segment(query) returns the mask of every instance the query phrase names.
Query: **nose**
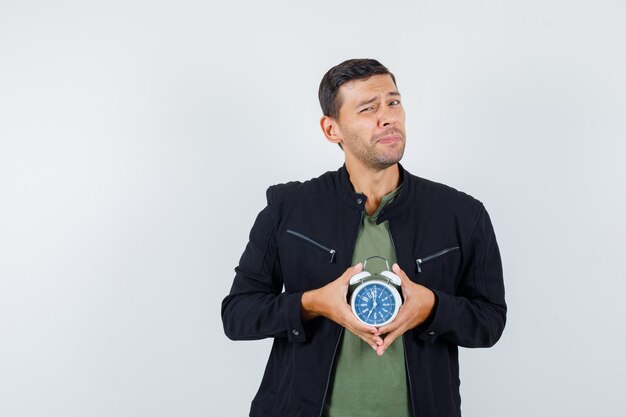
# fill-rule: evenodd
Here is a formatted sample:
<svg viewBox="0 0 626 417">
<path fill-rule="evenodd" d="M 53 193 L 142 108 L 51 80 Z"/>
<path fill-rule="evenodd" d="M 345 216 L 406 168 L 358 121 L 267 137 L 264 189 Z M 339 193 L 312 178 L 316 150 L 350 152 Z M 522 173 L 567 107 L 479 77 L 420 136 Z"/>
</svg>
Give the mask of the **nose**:
<svg viewBox="0 0 626 417">
<path fill-rule="evenodd" d="M 397 120 L 397 112 L 394 112 L 394 110 L 388 106 L 382 106 L 379 110 L 378 125 L 380 127 L 385 127 L 390 126 L 395 124 Z"/>
</svg>

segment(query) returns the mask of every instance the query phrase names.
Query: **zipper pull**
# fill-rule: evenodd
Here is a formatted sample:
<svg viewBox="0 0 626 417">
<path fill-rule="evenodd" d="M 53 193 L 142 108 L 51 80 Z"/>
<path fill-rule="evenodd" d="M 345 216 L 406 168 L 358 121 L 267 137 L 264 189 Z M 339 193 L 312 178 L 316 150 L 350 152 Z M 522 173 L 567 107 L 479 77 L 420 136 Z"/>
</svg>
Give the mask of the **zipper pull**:
<svg viewBox="0 0 626 417">
<path fill-rule="evenodd" d="M 420 264 L 422 263 L 422 259 L 417 259 L 416 262 L 418 274 L 419 273 L 423 272 L 421 270 Z"/>
<path fill-rule="evenodd" d="M 334 249 L 331 249 L 329 252 L 331 256 L 329 262 L 329 263 L 333 263 L 334 261 L 335 256 L 336 252 Z"/>
</svg>

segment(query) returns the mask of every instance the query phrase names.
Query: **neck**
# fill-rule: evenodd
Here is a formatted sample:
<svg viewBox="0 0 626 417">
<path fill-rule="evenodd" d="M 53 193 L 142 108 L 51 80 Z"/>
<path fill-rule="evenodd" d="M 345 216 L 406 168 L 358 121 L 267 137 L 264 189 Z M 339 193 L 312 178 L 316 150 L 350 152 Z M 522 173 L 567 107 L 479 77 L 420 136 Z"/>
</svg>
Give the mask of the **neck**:
<svg viewBox="0 0 626 417">
<path fill-rule="evenodd" d="M 363 166 L 362 164 L 354 163 L 346 159 L 346 168 L 350 177 L 350 180 L 356 192 L 367 195 L 367 199 L 365 208 L 368 215 L 373 214 L 379 206 L 383 196 L 395 190 L 400 184 L 400 175 L 399 168 L 397 163 L 387 168 L 379 170 Z"/>
</svg>

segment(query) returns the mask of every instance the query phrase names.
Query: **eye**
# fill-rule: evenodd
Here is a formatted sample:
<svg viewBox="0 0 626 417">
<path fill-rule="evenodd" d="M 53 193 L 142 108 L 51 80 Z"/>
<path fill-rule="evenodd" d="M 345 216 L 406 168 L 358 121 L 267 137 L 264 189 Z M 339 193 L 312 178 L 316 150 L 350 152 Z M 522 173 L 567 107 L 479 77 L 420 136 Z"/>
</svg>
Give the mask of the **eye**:
<svg viewBox="0 0 626 417">
<path fill-rule="evenodd" d="M 400 105 L 400 101 L 398 100 L 394 100 L 390 102 L 391 107 L 392 106 L 396 106 Z"/>
<path fill-rule="evenodd" d="M 372 110 L 375 108 L 371 106 L 369 107 L 367 107 L 361 110 L 360 109 L 360 113 L 361 113 Z"/>
</svg>

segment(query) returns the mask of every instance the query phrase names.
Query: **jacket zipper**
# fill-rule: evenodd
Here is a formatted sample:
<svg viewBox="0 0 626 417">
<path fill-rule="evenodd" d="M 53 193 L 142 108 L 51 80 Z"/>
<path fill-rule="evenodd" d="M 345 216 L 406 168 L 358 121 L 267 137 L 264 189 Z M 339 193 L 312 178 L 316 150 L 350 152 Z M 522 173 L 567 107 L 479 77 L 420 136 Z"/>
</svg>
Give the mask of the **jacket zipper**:
<svg viewBox="0 0 626 417">
<path fill-rule="evenodd" d="M 422 273 L 420 264 L 427 262 L 444 255 L 449 252 L 460 249 L 460 248 L 457 244 L 457 246 L 447 248 L 435 253 L 422 258 L 417 259 L 416 262 L 418 273 Z"/>
<path fill-rule="evenodd" d="M 329 263 L 333 263 L 335 257 L 336 251 L 321 244 L 302 234 L 289 229 L 285 231 L 290 234 L 298 237 L 327 252 L 330 254 L 330 258 Z"/>
<path fill-rule="evenodd" d="M 320 410 L 319 417 L 322 417 L 323 412 L 330 382 L 332 371 L 338 348 L 342 336 L 345 329 L 342 327 L 334 349 L 330 367 L 328 371 L 328 375 Z M 364 214 L 364 210 L 365 209 L 361 210 L 360 219 L 356 229 L 355 237 L 354 238 L 353 253 L 356 246 L 356 242 L 361 225 L 363 222 Z M 289 230 L 286 231 L 296 235 L 299 235 Z"/>
</svg>

